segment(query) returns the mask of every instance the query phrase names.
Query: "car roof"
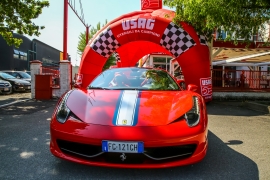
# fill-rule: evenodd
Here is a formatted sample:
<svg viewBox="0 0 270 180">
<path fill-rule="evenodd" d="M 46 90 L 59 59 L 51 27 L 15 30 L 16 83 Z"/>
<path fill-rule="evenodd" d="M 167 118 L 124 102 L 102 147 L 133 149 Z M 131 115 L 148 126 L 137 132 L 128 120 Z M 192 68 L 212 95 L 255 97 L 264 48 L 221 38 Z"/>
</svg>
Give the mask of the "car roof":
<svg viewBox="0 0 270 180">
<path fill-rule="evenodd" d="M 0 72 L 27 72 L 25 71 L 20 71 L 8 70 L 0 70 Z"/>
</svg>

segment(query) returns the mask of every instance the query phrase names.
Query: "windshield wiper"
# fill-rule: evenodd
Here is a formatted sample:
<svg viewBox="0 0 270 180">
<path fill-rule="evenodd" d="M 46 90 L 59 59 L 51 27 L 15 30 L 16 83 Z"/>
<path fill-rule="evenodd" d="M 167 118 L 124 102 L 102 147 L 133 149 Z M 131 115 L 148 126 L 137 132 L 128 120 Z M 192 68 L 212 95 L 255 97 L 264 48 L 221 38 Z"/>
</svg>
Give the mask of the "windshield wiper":
<svg viewBox="0 0 270 180">
<path fill-rule="evenodd" d="M 114 90 L 141 90 L 141 86 L 140 88 L 132 87 L 120 87 L 118 88 L 111 88 Z"/>
<path fill-rule="evenodd" d="M 97 89 L 108 90 L 108 88 L 100 87 L 96 87 L 88 86 L 88 89 Z"/>
</svg>

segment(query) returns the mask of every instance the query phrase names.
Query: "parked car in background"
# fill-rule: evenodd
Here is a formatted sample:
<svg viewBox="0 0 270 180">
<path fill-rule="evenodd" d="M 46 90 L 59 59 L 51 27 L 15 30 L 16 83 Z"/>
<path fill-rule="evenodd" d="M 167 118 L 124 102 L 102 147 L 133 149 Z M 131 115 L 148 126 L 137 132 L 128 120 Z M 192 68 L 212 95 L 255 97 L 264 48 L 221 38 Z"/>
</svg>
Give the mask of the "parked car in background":
<svg viewBox="0 0 270 180">
<path fill-rule="evenodd" d="M 25 71 L 25 72 L 31 76 L 31 71 Z"/>
<path fill-rule="evenodd" d="M 12 93 L 12 84 L 11 86 L 10 82 L 2 80 L 0 80 L 0 94 L 8 94 Z"/>
<path fill-rule="evenodd" d="M 12 86 L 12 90 L 16 92 L 22 91 L 24 92 L 28 91 L 31 91 L 31 83 L 27 81 L 19 79 L 18 79 L 15 77 L 9 74 L 2 72 L 0 72 L 0 80 L 4 80 L 10 82 L 10 83 Z"/>
<path fill-rule="evenodd" d="M 19 79 L 25 80 L 26 81 L 31 82 L 31 77 L 27 72 L 23 71 L 1 71 L 4 72 L 13 76 Z"/>
</svg>

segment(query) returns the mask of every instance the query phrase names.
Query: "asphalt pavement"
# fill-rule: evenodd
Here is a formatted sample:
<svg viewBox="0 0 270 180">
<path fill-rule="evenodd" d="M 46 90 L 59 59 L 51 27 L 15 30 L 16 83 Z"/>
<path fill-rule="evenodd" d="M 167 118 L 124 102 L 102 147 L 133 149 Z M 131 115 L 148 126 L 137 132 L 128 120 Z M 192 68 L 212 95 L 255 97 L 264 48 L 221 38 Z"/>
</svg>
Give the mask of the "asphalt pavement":
<svg viewBox="0 0 270 180">
<path fill-rule="evenodd" d="M 270 179 L 270 116 L 261 112 L 250 110 L 243 107 L 243 102 L 233 101 L 213 101 L 207 104 L 208 115 L 209 119 L 209 148 L 205 159 L 201 162 L 193 165 L 164 169 L 126 169 L 108 168 L 88 166 L 61 160 L 51 155 L 49 148 L 50 136 L 50 132 L 49 128 L 52 112 L 58 100 L 37 101 L 32 99 L 0 108 L 0 179 L 74 179 L 78 180 L 95 179 L 186 179 L 206 179 L 215 180 L 219 179 L 264 180 Z"/>
<path fill-rule="evenodd" d="M 23 102 L 27 101 L 31 99 L 31 93 L 29 92 L 16 92 L 18 93 L 13 93 L 8 95 L 0 94 L 0 108 L 5 106 L 9 106 L 9 105 L 18 103 L 19 102 Z"/>
<path fill-rule="evenodd" d="M 32 99 L 31 97 L 31 93 L 15 93 L 13 94 L 0 96 L 0 114 L 12 115 L 16 115 L 20 114 L 21 115 L 25 114 L 29 114 L 46 109 L 50 107 L 57 102 L 57 99 L 44 100 L 40 100 Z"/>
</svg>

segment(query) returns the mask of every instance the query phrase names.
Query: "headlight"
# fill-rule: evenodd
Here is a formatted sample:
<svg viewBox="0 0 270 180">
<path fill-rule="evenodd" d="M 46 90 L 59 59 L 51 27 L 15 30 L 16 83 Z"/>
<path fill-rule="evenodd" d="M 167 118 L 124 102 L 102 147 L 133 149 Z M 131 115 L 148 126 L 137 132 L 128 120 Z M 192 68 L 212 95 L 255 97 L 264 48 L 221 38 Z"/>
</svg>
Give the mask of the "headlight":
<svg viewBox="0 0 270 180">
<path fill-rule="evenodd" d="M 191 127 L 195 126 L 199 123 L 200 117 L 200 111 L 198 97 L 194 96 L 193 97 L 193 105 L 192 109 L 185 114 L 185 118 L 187 122 L 187 124 Z"/>
<path fill-rule="evenodd" d="M 14 83 L 17 85 L 22 85 L 20 83 L 16 82 Z"/>
<path fill-rule="evenodd" d="M 57 121 L 61 123 L 65 123 L 68 118 L 71 117 L 73 117 L 71 118 L 77 120 L 81 121 L 81 119 L 79 118 L 67 107 L 66 102 L 69 96 L 72 91 L 71 91 L 67 93 L 66 93 L 62 99 L 58 106 L 58 108 L 56 112 L 56 117 Z"/>
<path fill-rule="evenodd" d="M 56 120 L 57 118 L 58 122 L 63 123 L 65 123 L 69 115 L 70 111 L 68 107 L 66 105 L 66 101 L 67 97 L 66 99 L 67 96 L 65 96 L 65 97 L 61 102 L 58 107 L 58 109 L 56 115 Z"/>
</svg>

